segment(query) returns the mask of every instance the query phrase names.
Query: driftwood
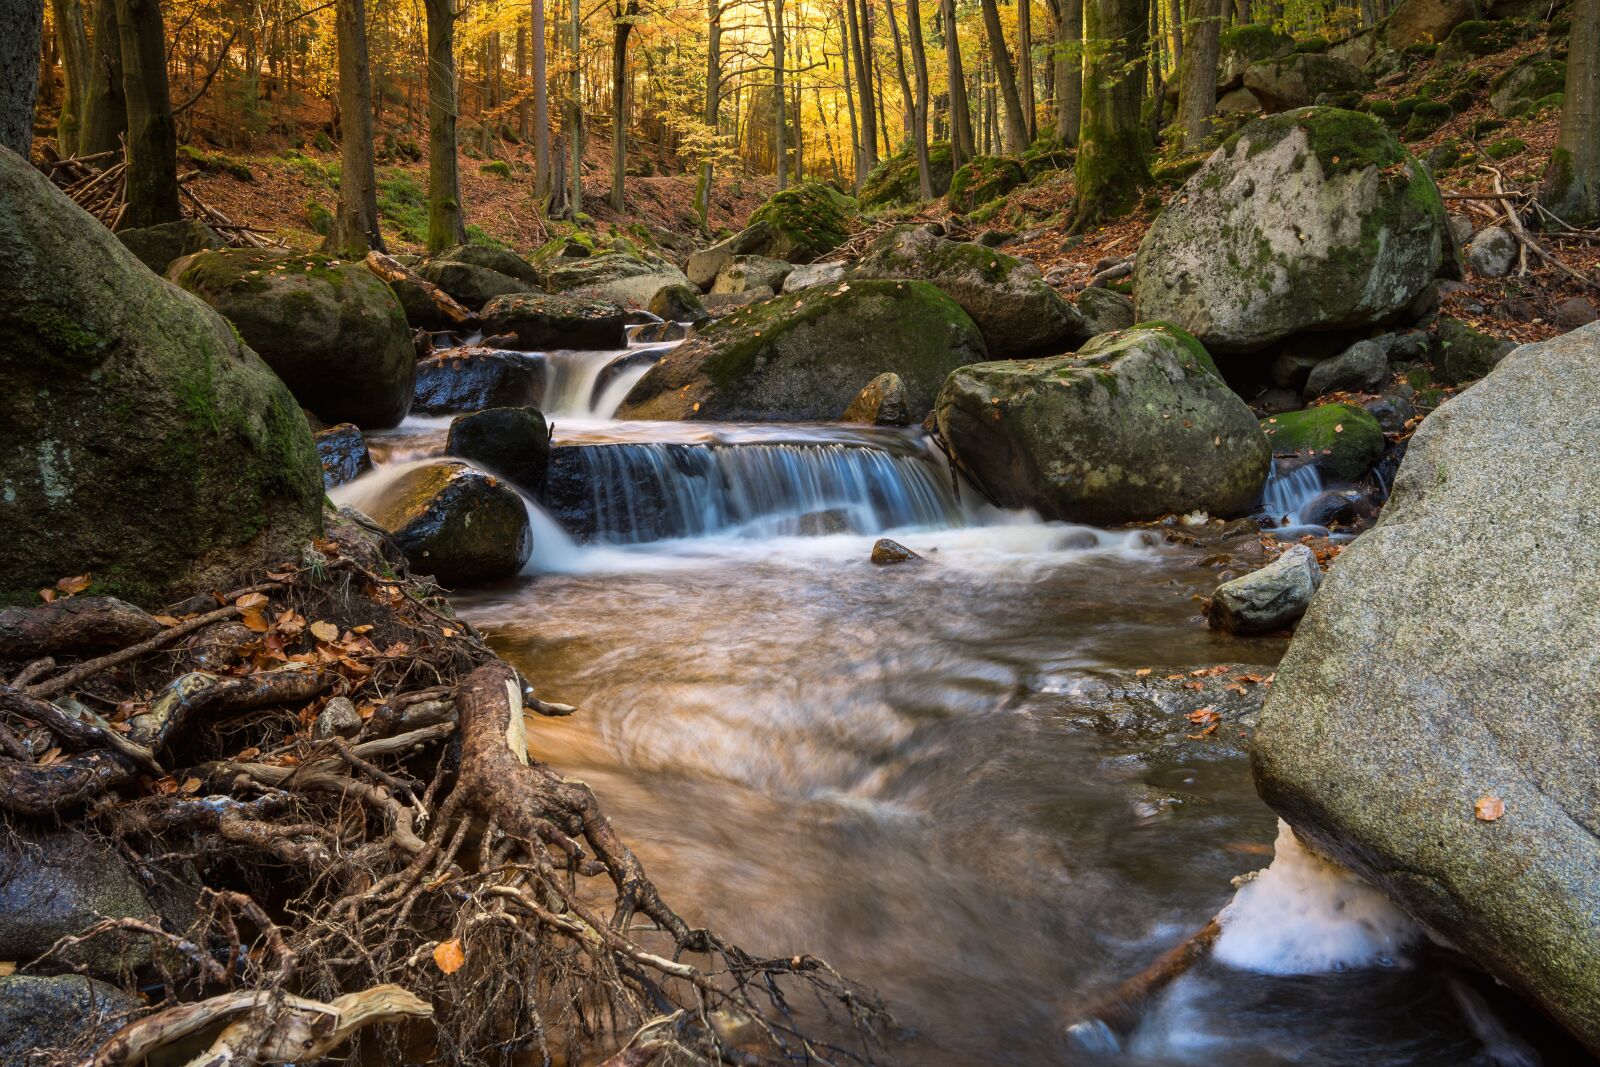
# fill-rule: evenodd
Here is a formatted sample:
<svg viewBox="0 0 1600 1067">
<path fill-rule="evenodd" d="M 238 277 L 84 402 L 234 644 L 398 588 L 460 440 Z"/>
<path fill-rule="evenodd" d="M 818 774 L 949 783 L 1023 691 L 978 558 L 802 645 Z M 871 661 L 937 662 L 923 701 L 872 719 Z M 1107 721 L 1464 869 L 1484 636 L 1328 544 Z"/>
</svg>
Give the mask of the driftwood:
<svg viewBox="0 0 1600 1067">
<path fill-rule="evenodd" d="M 458 326 L 471 326 L 476 324 L 478 316 L 451 297 L 436 285 L 428 281 L 383 252 L 373 251 L 367 254 L 365 262 L 368 268 L 381 279 L 389 283 L 405 281 L 417 287 L 432 301 L 441 314 Z"/>
</svg>

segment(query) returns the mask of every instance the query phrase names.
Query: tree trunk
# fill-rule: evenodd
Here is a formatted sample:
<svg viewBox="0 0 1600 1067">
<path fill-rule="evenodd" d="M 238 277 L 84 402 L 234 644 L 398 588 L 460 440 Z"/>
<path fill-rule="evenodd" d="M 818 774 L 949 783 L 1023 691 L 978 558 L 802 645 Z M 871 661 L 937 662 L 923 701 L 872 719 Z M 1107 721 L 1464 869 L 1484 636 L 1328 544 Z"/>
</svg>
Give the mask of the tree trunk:
<svg viewBox="0 0 1600 1067">
<path fill-rule="evenodd" d="M 1057 137 L 1065 146 L 1078 143 L 1082 104 L 1082 74 L 1083 70 L 1082 29 L 1083 0 L 1060 0 L 1060 10 L 1056 25 L 1055 74 L 1055 121 Z"/>
<path fill-rule="evenodd" d="M 1540 198 L 1543 205 L 1569 225 L 1583 227 L 1600 220 L 1600 0 L 1575 0 L 1571 9 L 1571 29 L 1561 124 L 1558 140 L 1545 173 Z"/>
<path fill-rule="evenodd" d="M 115 0 L 94 0 L 94 35 L 77 154 L 87 155 L 119 149 L 120 137 L 128 129 L 122 78 L 121 46 Z"/>
<path fill-rule="evenodd" d="M 531 0 L 531 63 L 533 122 L 536 170 L 535 191 L 540 201 L 548 201 L 555 187 L 551 173 L 550 128 L 547 92 L 546 27 L 544 0 Z"/>
<path fill-rule="evenodd" d="M 616 4 L 613 28 L 612 62 L 612 146 L 611 207 L 620 214 L 624 209 L 627 136 L 627 47 L 633 24 L 632 18 L 639 12 L 637 0 L 631 0 L 625 9 L 620 1 Z"/>
<path fill-rule="evenodd" d="M 943 24 L 949 93 L 950 135 L 953 168 L 957 168 L 972 160 L 975 151 L 971 118 L 956 20 L 955 0 L 940 0 L 941 19 Z"/>
<path fill-rule="evenodd" d="M 714 178 L 714 160 L 719 132 L 721 84 L 721 0 L 707 0 L 707 26 L 708 30 L 705 103 L 703 116 L 708 142 L 696 199 L 696 207 L 702 233 L 710 235 L 709 216 Z"/>
<path fill-rule="evenodd" d="M 1147 153 L 1139 113 L 1147 31 L 1146 10 L 1139 0 L 1084 0 L 1083 38 L 1092 48 L 1086 57 L 1080 144 L 1075 170 L 1077 197 L 1074 228 L 1080 231 L 1100 221 L 1118 217 L 1131 209 L 1141 189 L 1150 183 Z"/>
<path fill-rule="evenodd" d="M 580 0 L 570 0 L 570 34 L 569 45 L 571 61 L 567 123 L 570 154 L 570 182 L 568 210 L 570 217 L 575 220 L 582 211 L 582 155 L 583 149 L 581 55 L 581 13 Z"/>
<path fill-rule="evenodd" d="M 920 198 L 925 201 L 933 197 L 929 159 L 928 130 L 929 102 L 929 73 L 921 23 L 920 0 L 907 0 L 907 23 L 916 87 L 913 116 L 912 135 L 918 166 Z"/>
<path fill-rule="evenodd" d="M 850 39 L 844 24 L 845 16 L 841 8 L 841 53 L 842 75 L 851 133 L 852 182 L 854 190 L 859 194 L 865 177 L 860 168 L 861 157 L 860 138 L 855 97 L 853 90 Z"/>
<path fill-rule="evenodd" d="M 332 253 L 358 258 L 373 250 L 384 251 L 376 207 L 371 88 L 363 0 L 336 0 L 337 57 L 339 70 L 340 146 L 341 170 L 338 209 L 325 247 Z"/>
<path fill-rule="evenodd" d="M 856 0 L 845 0 L 857 83 L 856 90 L 860 111 L 860 158 L 857 164 L 857 188 L 877 162 L 877 127 L 870 61 L 870 26 L 862 19 L 858 19 Z M 865 15 L 865 0 L 862 0 L 862 15 Z"/>
<path fill-rule="evenodd" d="M 454 0 L 424 0 L 427 27 L 429 146 L 429 221 L 427 248 L 435 253 L 466 242 L 464 219 L 460 199 L 459 167 L 457 149 L 457 104 L 454 42 L 455 20 Z"/>
<path fill-rule="evenodd" d="M 27 159 L 31 148 L 34 112 L 40 65 L 43 8 L 40 0 L 0 0 L 0 143 Z"/>
<path fill-rule="evenodd" d="M 1191 21 L 1181 77 L 1180 96 L 1180 114 L 1184 146 L 1192 148 L 1200 144 L 1210 133 L 1209 119 L 1216 107 L 1216 78 L 1219 53 L 1220 24 L 1224 14 L 1223 0 L 1190 0 L 1189 8 Z"/>
<path fill-rule="evenodd" d="M 1037 137 L 1037 100 L 1032 45 L 1031 14 L 1032 0 L 1018 0 L 1019 88 L 1027 138 L 1030 143 Z"/>
<path fill-rule="evenodd" d="M 897 79 L 902 97 L 903 112 L 907 119 L 908 133 L 914 132 L 908 129 L 915 120 L 917 110 L 915 97 L 912 90 L 905 60 L 905 47 L 892 0 L 885 0 L 885 6 L 891 31 Z"/>
<path fill-rule="evenodd" d="M 166 37 L 158 0 L 117 0 L 123 69 L 123 83 L 128 116 L 126 202 L 120 228 L 136 228 L 176 221 L 181 217 L 176 164 L 176 137 L 168 90 L 166 62 Z"/>
<path fill-rule="evenodd" d="M 979 0 L 989 43 L 993 66 L 1004 105 L 1004 150 L 1011 155 L 1019 155 L 1027 146 L 1029 138 L 1014 70 L 1000 20 L 996 0 Z"/>
<path fill-rule="evenodd" d="M 90 68 L 89 48 L 80 0 L 53 0 L 53 13 L 63 76 L 64 92 L 57 129 L 57 151 L 63 157 L 75 155 L 78 147 Z"/>
<path fill-rule="evenodd" d="M 785 141 L 786 107 L 786 92 L 784 80 L 784 0 L 772 0 L 769 28 L 773 53 L 774 88 L 774 147 L 777 190 L 782 191 L 788 186 L 788 172 Z"/>
<path fill-rule="evenodd" d="M 1188 37 L 1192 32 L 1192 28 L 1186 30 L 1184 22 L 1184 13 L 1186 6 L 1192 17 L 1203 16 L 1205 8 L 1209 5 L 1209 0 L 1201 0 L 1198 6 L 1192 3 L 1185 5 L 1182 0 L 1168 0 L 1168 9 L 1170 41 L 1171 69 L 1175 71 L 1181 70 Z"/>
</svg>

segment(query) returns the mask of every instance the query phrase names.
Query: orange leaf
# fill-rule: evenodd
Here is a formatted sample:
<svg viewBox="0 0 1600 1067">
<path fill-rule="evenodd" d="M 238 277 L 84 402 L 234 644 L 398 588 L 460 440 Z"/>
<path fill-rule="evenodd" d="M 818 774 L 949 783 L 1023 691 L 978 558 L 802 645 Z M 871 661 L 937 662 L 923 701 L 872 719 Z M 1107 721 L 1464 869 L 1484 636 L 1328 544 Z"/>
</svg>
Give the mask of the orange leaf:
<svg viewBox="0 0 1600 1067">
<path fill-rule="evenodd" d="M 434 950 L 433 957 L 435 963 L 444 974 L 452 974 L 459 970 L 465 963 L 465 955 L 459 939 L 451 939 L 438 944 Z"/>
<path fill-rule="evenodd" d="M 56 584 L 56 588 L 69 596 L 80 593 L 89 588 L 92 582 L 92 578 L 90 572 L 81 575 L 59 579 Z"/>
<path fill-rule="evenodd" d="M 1502 799 L 1493 795 L 1487 795 L 1482 797 L 1476 802 L 1474 810 L 1475 815 L 1478 820 L 1488 822 L 1495 821 L 1502 817 L 1505 811 L 1505 805 Z"/>
<path fill-rule="evenodd" d="M 1136 677 L 1142 677 L 1149 676 L 1152 672 L 1152 668 L 1141 668 L 1135 671 Z"/>
<path fill-rule="evenodd" d="M 239 597 L 234 601 L 234 605 L 242 612 L 263 610 L 268 603 L 268 599 L 263 593 L 247 593 Z"/>
<path fill-rule="evenodd" d="M 48 588 L 42 588 L 38 591 L 38 595 L 43 602 L 47 604 L 53 602 L 56 597 L 56 590 Z"/>
<path fill-rule="evenodd" d="M 311 624 L 309 628 L 314 637 L 323 642 L 336 642 L 340 633 L 336 624 L 323 620 Z"/>
</svg>

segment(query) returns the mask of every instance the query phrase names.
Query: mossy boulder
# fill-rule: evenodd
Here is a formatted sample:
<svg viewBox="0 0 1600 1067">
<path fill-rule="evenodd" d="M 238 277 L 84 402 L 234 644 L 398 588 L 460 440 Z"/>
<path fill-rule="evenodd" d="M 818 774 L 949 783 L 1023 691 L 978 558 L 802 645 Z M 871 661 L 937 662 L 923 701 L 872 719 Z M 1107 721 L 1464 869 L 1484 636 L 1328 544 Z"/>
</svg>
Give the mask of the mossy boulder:
<svg viewBox="0 0 1600 1067">
<path fill-rule="evenodd" d="M 178 258 L 204 250 L 222 248 L 227 245 L 216 232 L 200 220 L 184 219 L 152 226 L 118 231 L 116 236 L 140 261 L 157 274 L 164 274 L 168 266 Z"/>
<path fill-rule="evenodd" d="M 8 261 L 0 277 L 0 431 L 9 446 L 0 451 L 0 605 L 36 602 L 35 591 L 69 575 L 91 572 L 95 591 L 155 607 L 202 589 L 227 589 L 260 565 L 296 557 L 321 528 L 321 478 L 309 428 L 289 391 L 216 312 L 157 278 L 106 229 L 75 206 L 24 159 L 0 149 L 0 242 Z"/>
<path fill-rule="evenodd" d="M 506 478 L 528 493 L 537 492 L 544 480 L 550 454 L 550 437 L 545 418 L 536 407 L 523 406 L 492 408 L 460 416 L 450 423 L 445 453 L 468 461 L 483 469 Z"/>
<path fill-rule="evenodd" d="M 538 288 L 519 279 L 492 269 L 475 264 L 441 258 L 427 262 L 419 272 L 423 278 L 437 286 L 468 309 L 477 310 L 496 297 L 505 295 L 535 293 Z"/>
<path fill-rule="evenodd" d="M 1479 17 L 1480 11 L 1476 0 L 1403 0 L 1386 21 L 1382 30 L 1384 42 L 1389 48 L 1403 50 L 1416 45 L 1435 45 L 1446 40 L 1459 24 Z"/>
<path fill-rule="evenodd" d="M 773 246 L 777 233 L 769 223 L 758 220 L 743 230 L 690 255 L 684 269 L 688 282 L 703 291 L 709 289 L 724 267 L 734 258 L 741 255 L 758 254 Z"/>
<path fill-rule="evenodd" d="M 1317 103 L 1322 97 L 1365 92 L 1373 88 L 1371 79 L 1353 64 L 1329 55 L 1297 53 L 1280 59 L 1267 60 L 1252 64 L 1244 74 L 1243 85 L 1254 93 L 1268 113 L 1300 108 Z"/>
<path fill-rule="evenodd" d="M 1145 323 L 1094 339 L 1075 355 L 974 364 L 952 373 L 940 391 L 936 411 L 939 430 L 958 467 L 1002 507 L 1031 508 L 1046 518 L 1105 525 L 1201 510 L 1217 515 L 1243 514 L 1254 504 L 1264 483 L 1271 455 L 1267 443 L 1248 407 L 1222 380 L 1206 350 L 1187 332 L 1166 323 Z"/>
<path fill-rule="evenodd" d="M 1439 380 L 1447 384 L 1461 384 L 1483 378 L 1516 348 L 1515 343 L 1486 334 L 1451 316 L 1442 316 L 1438 322 L 1431 347 L 1431 355 Z"/>
<path fill-rule="evenodd" d="M 677 284 L 662 287 L 651 299 L 648 306 L 650 312 L 668 323 L 699 322 L 708 317 L 698 289 L 691 285 Z"/>
<path fill-rule="evenodd" d="M 361 263 L 276 249 L 224 249 L 199 253 L 173 263 L 169 273 L 177 285 L 201 298 L 226 318 L 287 385 L 301 404 L 327 423 L 352 422 L 365 429 L 393 427 L 407 414 L 413 389 L 415 352 L 407 320 L 393 291 Z"/>
<path fill-rule="evenodd" d="M 1218 83 L 1219 93 L 1242 87 L 1245 73 L 1251 65 L 1288 56 L 1295 52 L 1294 38 L 1265 24 L 1251 23 L 1224 30 L 1219 37 Z"/>
<path fill-rule="evenodd" d="M 1274 453 L 1295 455 L 1315 465 L 1326 478 L 1343 482 L 1355 481 L 1372 468 L 1382 456 L 1385 446 L 1383 431 L 1374 416 L 1361 407 L 1343 403 L 1331 403 L 1298 411 L 1284 413 L 1262 420 L 1261 425 Z"/>
<path fill-rule="evenodd" d="M 572 297 L 603 301 L 633 307 L 644 307 L 663 286 L 688 283 L 688 279 L 680 269 L 665 259 L 646 253 L 600 250 L 583 257 L 560 256 L 541 262 L 538 271 L 539 284 L 548 291 Z"/>
<path fill-rule="evenodd" d="M 1026 177 L 1030 181 L 1043 174 L 1053 171 L 1073 169 L 1077 153 L 1052 135 L 1044 135 L 1035 140 L 1022 154 L 1019 161 Z"/>
<path fill-rule="evenodd" d="M 966 214 L 983 205 L 999 199 L 1026 182 L 1026 175 L 1021 165 L 1015 160 L 998 157 L 979 156 L 954 172 L 947 194 L 947 202 L 951 211 L 958 214 Z"/>
<path fill-rule="evenodd" d="M 857 209 L 855 200 L 821 182 L 806 182 L 773 195 L 751 215 L 750 224 L 765 222 L 772 228 L 773 238 L 765 247 L 747 249 L 749 253 L 764 255 L 794 263 L 808 263 L 841 245 L 850 232 L 850 222 Z"/>
<path fill-rule="evenodd" d="M 1133 278 L 1138 317 L 1170 320 L 1193 332 L 1211 350 L 1248 352 L 1299 332 L 1364 328 L 1396 318 L 1428 285 L 1444 263 L 1449 240 L 1443 203 L 1429 175 L 1376 119 L 1355 112 L 1310 107 L 1253 121 L 1227 142 L 1183 188 L 1149 230 L 1141 246 Z"/>
<path fill-rule="evenodd" d="M 1440 62 L 1455 62 L 1499 53 L 1532 36 L 1532 24 L 1525 20 L 1513 19 L 1496 20 L 1470 19 L 1460 23 L 1449 33 L 1436 56 Z"/>
<path fill-rule="evenodd" d="M 414 571 L 432 576 L 448 587 L 461 588 L 496 581 L 516 574 L 531 556 L 533 538 L 528 513 L 521 497 L 505 482 L 458 461 L 439 461 L 411 468 L 386 488 L 381 499 L 370 509 L 370 517 L 388 531 Z"/>
<path fill-rule="evenodd" d="M 981 330 L 991 356 L 1001 358 L 1049 350 L 1059 352 L 1090 335 L 1082 314 L 1045 282 L 1035 265 L 979 243 L 949 240 L 920 225 L 904 225 L 885 232 L 861 256 L 848 274 L 855 278 L 907 278 L 931 282 L 963 308 Z"/>
<path fill-rule="evenodd" d="M 484 306 L 481 316 L 483 329 L 487 335 L 515 335 L 517 347 L 530 350 L 561 349 L 611 349 L 624 347 L 628 314 L 623 307 L 607 301 L 535 294 L 514 294 L 497 297 Z"/>
<path fill-rule="evenodd" d="M 533 265 L 527 260 L 509 250 L 486 245 L 468 244 L 453 247 L 437 256 L 436 260 L 470 264 L 490 270 L 502 275 L 516 279 L 531 287 L 538 286 L 539 278 Z"/>
<path fill-rule="evenodd" d="M 1564 92 L 1566 73 L 1566 62 L 1539 55 L 1527 57 L 1500 74 L 1490 84 L 1490 105 L 1501 116 L 1511 118 L 1523 116 L 1535 110 L 1539 101 L 1550 95 Z"/>
<path fill-rule="evenodd" d="M 914 146 L 909 145 L 883 160 L 869 172 L 860 192 L 859 203 L 862 210 L 874 210 L 887 207 L 916 204 L 920 199 L 920 179 Z M 930 188 L 934 197 L 944 196 L 949 188 L 953 172 L 953 157 L 949 142 L 934 142 L 928 145 Z"/>
<path fill-rule="evenodd" d="M 928 411 L 945 376 L 956 368 L 988 357 L 981 333 L 966 312 L 932 285 L 918 281 L 850 280 L 836 286 L 802 291 L 738 310 L 706 326 L 655 364 L 629 393 L 618 412 L 618 418 L 675 419 L 830 420 L 840 418 L 863 384 L 886 371 L 898 374 L 905 385 L 908 408 L 917 419 Z"/>
<path fill-rule="evenodd" d="M 1485 379 L 1427 416 L 1413 436 L 1378 524 L 1344 549 L 1314 599 L 1281 665 L 1252 741 L 1253 777 L 1262 796 L 1313 848 L 1346 864 L 1426 926 L 1593 1050 L 1600 1049 L 1600 793 L 1594 768 L 1600 733 L 1594 694 L 1600 687 L 1600 601 L 1593 593 L 1600 576 L 1600 484 L 1592 474 L 1600 427 L 1572 415 L 1574 401 L 1600 392 L 1600 325 L 1520 348 Z M 1576 1051 L 1551 1057 L 1567 1063 L 1581 1059 Z"/>
</svg>

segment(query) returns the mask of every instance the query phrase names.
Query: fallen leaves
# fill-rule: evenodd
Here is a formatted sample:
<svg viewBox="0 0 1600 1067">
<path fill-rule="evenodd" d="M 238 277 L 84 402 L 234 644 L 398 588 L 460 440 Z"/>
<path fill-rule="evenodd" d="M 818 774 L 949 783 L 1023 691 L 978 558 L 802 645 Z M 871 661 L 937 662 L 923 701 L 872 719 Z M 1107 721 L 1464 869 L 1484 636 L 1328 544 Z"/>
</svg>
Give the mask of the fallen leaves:
<svg viewBox="0 0 1600 1067">
<path fill-rule="evenodd" d="M 1479 821 L 1492 822 L 1501 818 L 1505 812 L 1505 805 L 1503 799 L 1491 794 L 1481 797 L 1476 803 L 1474 809 L 1475 816 Z"/>
<path fill-rule="evenodd" d="M 451 939 L 438 943 L 433 952 L 433 959 L 440 971 L 447 975 L 457 972 L 465 963 L 465 955 L 460 939 Z"/>
<path fill-rule="evenodd" d="M 1186 718 L 1193 724 L 1204 727 L 1198 733 L 1186 735 L 1189 740 L 1197 740 L 1201 739 L 1217 730 L 1221 721 L 1221 715 L 1214 708 L 1204 707 L 1187 713 Z"/>
<path fill-rule="evenodd" d="M 239 609 L 241 623 L 253 632 L 266 633 L 270 628 L 265 612 L 270 600 L 263 593 L 247 593 L 235 600 L 234 606 Z"/>
<path fill-rule="evenodd" d="M 324 620 L 320 620 L 309 625 L 310 632 L 318 641 L 326 643 L 335 643 L 339 637 L 339 629 L 336 624 Z"/>
</svg>

